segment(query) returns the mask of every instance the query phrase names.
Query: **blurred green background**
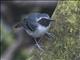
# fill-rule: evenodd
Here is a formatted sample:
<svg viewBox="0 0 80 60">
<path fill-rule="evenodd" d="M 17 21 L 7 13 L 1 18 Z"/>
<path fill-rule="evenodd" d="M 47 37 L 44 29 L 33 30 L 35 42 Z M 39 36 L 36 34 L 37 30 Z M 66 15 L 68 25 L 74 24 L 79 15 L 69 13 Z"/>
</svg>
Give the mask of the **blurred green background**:
<svg viewBox="0 0 80 60">
<path fill-rule="evenodd" d="M 48 10 L 48 12 L 46 9 L 46 13 L 47 11 L 51 16 L 52 14 L 51 19 L 54 19 L 55 21 L 55 23 L 51 25 L 55 25 L 50 29 L 50 32 L 54 32 L 55 36 L 53 39 L 54 40 L 46 40 L 46 41 L 43 45 L 45 49 L 45 52 L 42 52 L 34 48 L 26 49 L 28 48 L 23 48 L 17 52 L 14 56 L 13 60 L 80 60 L 80 1 L 78 0 L 73 1 L 69 0 L 70 1 L 59 1 L 58 0 L 57 5 L 54 12 L 52 10 Z M 1 38 L 0 43 L 1 45 L 0 46 L 1 50 L 0 48 L 1 51 L 0 52 L 2 56 L 3 52 L 15 41 L 13 30 L 12 32 L 11 27 L 16 23 L 13 21 L 12 20 L 13 24 L 12 26 L 12 24 L 10 20 L 13 15 L 12 16 L 9 12 L 12 12 L 10 11 L 8 12 L 9 14 L 9 15 L 8 17 L 7 15 L 7 20 L 6 20 L 5 19 L 2 14 L 0 28 L 1 37 L 0 40 Z M 19 21 L 17 18 L 16 20 L 18 20 L 17 22 Z M 7 21 L 8 19 L 9 19 L 9 21 Z M 43 11 L 44 12 L 45 12 L 45 10 Z M 6 12 L 5 15 L 7 14 Z M 5 7 L 4 5 L 3 7 Z M 5 9 L 7 9 L 6 7 Z M 32 52 L 29 52 L 30 51 Z"/>
</svg>

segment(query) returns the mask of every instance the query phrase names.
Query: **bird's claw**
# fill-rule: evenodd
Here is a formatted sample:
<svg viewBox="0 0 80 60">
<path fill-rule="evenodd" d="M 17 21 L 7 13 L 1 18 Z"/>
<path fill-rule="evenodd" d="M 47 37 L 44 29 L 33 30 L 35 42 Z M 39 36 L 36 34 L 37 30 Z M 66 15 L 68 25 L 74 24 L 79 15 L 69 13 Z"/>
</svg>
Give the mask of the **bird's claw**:
<svg viewBox="0 0 80 60">
<path fill-rule="evenodd" d="M 46 35 L 49 39 L 53 39 L 55 36 L 53 33 L 47 32 Z"/>
</svg>

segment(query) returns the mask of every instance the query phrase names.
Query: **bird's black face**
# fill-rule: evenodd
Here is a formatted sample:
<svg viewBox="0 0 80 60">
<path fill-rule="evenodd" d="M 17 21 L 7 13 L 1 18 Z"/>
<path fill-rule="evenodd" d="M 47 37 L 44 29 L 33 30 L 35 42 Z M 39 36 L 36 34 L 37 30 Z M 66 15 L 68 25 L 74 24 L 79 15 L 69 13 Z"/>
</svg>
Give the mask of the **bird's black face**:
<svg viewBox="0 0 80 60">
<path fill-rule="evenodd" d="M 49 25 L 51 21 L 51 20 L 43 18 L 37 22 L 39 23 L 39 24 L 46 27 L 49 26 Z"/>
</svg>

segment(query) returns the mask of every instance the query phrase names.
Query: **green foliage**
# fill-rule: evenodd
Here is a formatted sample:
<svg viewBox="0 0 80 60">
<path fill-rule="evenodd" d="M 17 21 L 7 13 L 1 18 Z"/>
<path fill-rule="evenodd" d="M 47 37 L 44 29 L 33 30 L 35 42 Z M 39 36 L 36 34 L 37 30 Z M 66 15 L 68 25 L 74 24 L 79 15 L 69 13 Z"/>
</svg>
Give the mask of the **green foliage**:
<svg viewBox="0 0 80 60">
<path fill-rule="evenodd" d="M 0 30 L 0 35 L 1 33 L 0 41 L 0 45 L 1 43 L 0 48 L 1 51 L 0 52 L 2 54 L 10 44 L 12 44 L 14 40 L 13 37 L 13 36 L 10 31 L 7 27 L 2 21 L 1 19 Z"/>
</svg>

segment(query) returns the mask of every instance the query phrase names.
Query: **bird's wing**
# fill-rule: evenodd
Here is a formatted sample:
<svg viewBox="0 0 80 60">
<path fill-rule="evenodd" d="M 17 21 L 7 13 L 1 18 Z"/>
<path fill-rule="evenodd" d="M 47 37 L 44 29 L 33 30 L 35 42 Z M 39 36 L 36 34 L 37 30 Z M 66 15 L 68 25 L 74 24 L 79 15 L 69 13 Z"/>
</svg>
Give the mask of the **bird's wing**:
<svg viewBox="0 0 80 60">
<path fill-rule="evenodd" d="M 37 26 L 35 23 L 28 23 L 27 26 L 31 31 L 35 31 Z"/>
<path fill-rule="evenodd" d="M 24 20 L 22 24 L 22 25 L 24 28 L 24 29 L 32 31 L 35 31 L 37 26 L 35 23 L 35 22 L 28 20 Z"/>
</svg>

